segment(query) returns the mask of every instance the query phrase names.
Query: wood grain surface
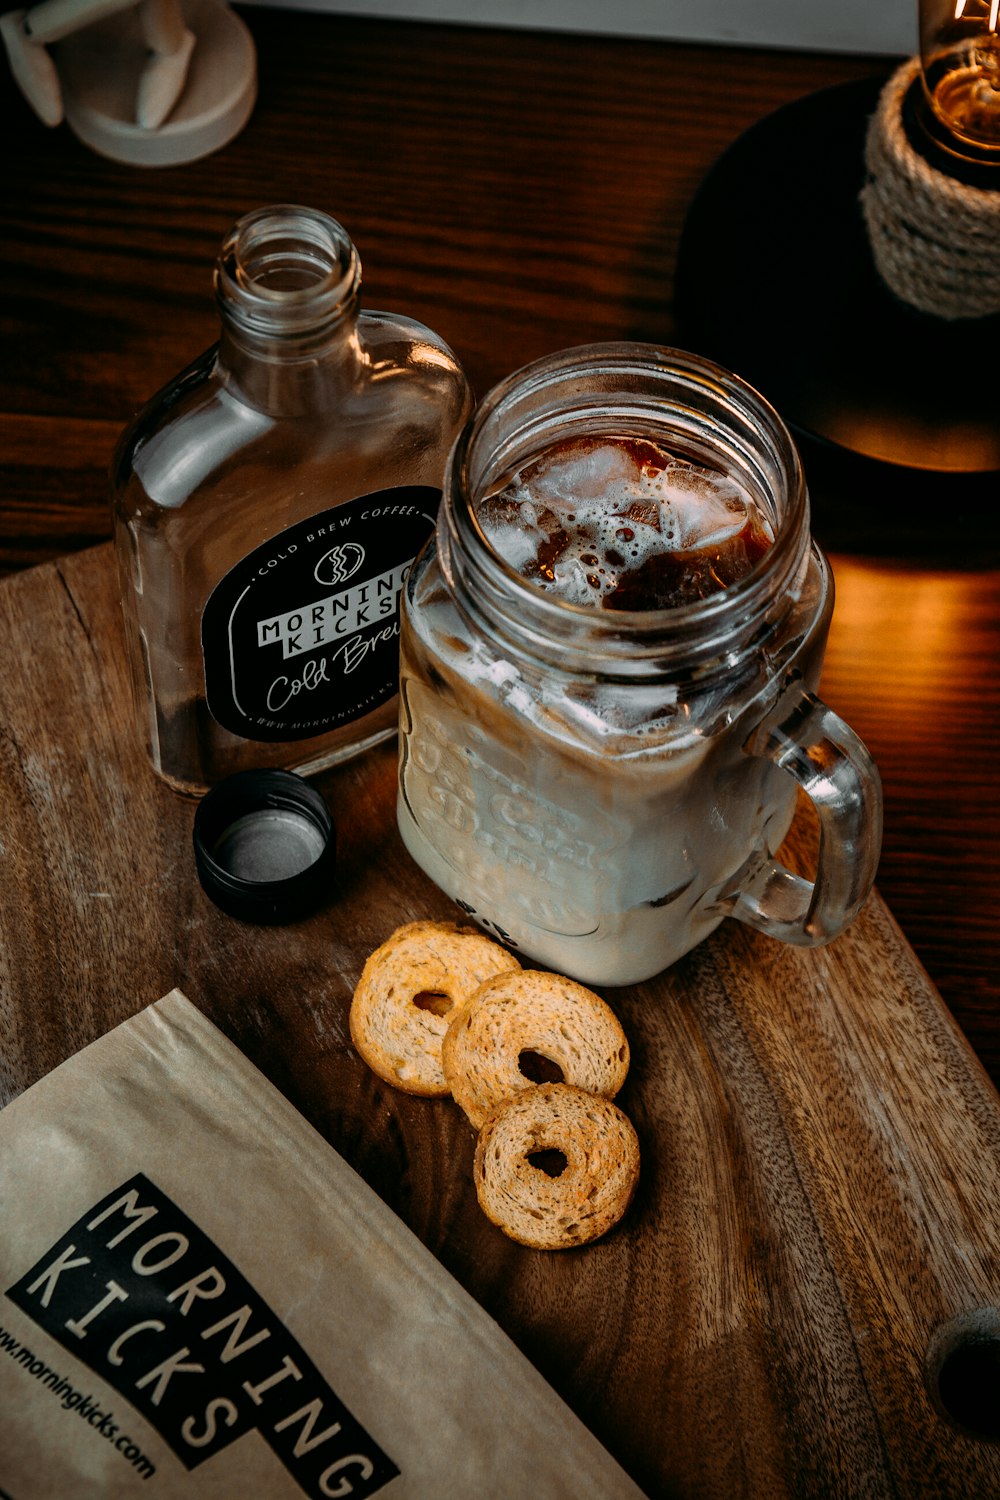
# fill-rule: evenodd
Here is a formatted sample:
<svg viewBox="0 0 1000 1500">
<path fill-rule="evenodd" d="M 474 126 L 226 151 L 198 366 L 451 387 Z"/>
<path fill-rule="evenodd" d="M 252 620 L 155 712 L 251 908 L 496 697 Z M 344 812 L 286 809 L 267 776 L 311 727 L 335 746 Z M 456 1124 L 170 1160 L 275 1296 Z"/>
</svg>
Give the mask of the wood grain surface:
<svg viewBox="0 0 1000 1500">
<path fill-rule="evenodd" d="M 219 913 L 197 885 L 191 846 L 194 804 L 170 794 L 149 772 L 133 729 L 111 550 L 106 545 L 5 581 L 0 588 L 0 627 L 25 669 L 0 681 L 0 801 L 5 811 L 0 891 L 2 1091 L 5 1098 L 176 984 L 246 1052 L 492 1314 L 651 1497 L 904 1497 L 957 1500 L 1000 1493 L 994 1386 L 964 1364 L 995 1357 L 1000 1326 L 1000 1101 L 882 902 L 874 895 L 853 928 L 825 950 L 795 950 L 730 923 L 658 981 L 606 993 L 628 1033 L 633 1063 L 619 1101 L 635 1124 L 643 1150 L 640 1189 L 623 1225 L 594 1247 L 555 1254 L 520 1249 L 479 1212 L 472 1181 L 473 1132 L 452 1101 L 410 1098 L 378 1082 L 350 1046 L 347 1007 L 367 953 L 402 920 L 453 915 L 453 908 L 408 859 L 394 825 L 395 756 L 391 744 L 319 780 L 341 832 L 337 891 L 314 918 L 281 929 L 250 928 Z"/>
<path fill-rule="evenodd" d="M 811 472 L 815 532 L 832 557 L 838 592 L 823 693 L 874 750 L 886 791 L 886 829 L 878 892 L 854 929 L 827 951 L 805 956 L 730 926 L 656 983 L 614 996 L 635 1055 L 623 1101 L 644 1141 L 643 1186 L 629 1221 L 603 1244 L 562 1258 L 521 1251 L 484 1225 L 471 1189 L 472 1136 L 453 1107 L 393 1095 L 365 1072 L 349 1045 L 345 1006 L 365 955 L 395 922 L 450 910 L 401 852 L 391 817 L 395 764 L 389 748 L 323 781 L 341 830 L 339 898 L 309 923 L 267 933 L 227 921 L 201 895 L 190 862 L 190 808 L 152 780 L 133 748 L 108 551 L 80 551 L 108 537 L 107 468 L 116 435 L 141 403 L 216 337 L 209 271 L 221 237 L 240 213 L 265 202 L 300 201 L 331 211 L 347 225 L 365 262 L 367 304 L 412 313 L 451 341 L 480 392 L 525 361 L 571 344 L 621 337 L 668 341 L 675 337 L 674 269 L 686 208 L 716 157 L 757 119 L 810 91 L 887 69 L 886 61 L 368 21 L 251 9 L 244 13 L 258 44 L 261 95 L 248 127 L 225 151 L 188 166 L 144 172 L 97 158 L 64 128 L 45 130 L 4 76 L 0 112 L 8 146 L 0 166 L 0 569 L 12 575 L 0 587 L 0 1077 L 8 1096 L 111 1025 L 177 983 L 260 1065 L 494 1315 L 653 1497 L 984 1497 L 1000 1494 L 1000 1455 L 985 1437 L 996 1408 L 998 1103 L 936 990 L 995 1083 L 1000 1081 L 1000 802 L 996 759 L 1000 730 L 1000 506 L 957 522 L 943 491 L 939 514 L 887 512 L 879 494 Z M 949 1402 L 972 1431 L 938 1412 L 941 1361 Z M 753 224 L 733 225 L 733 255 Z"/>
</svg>

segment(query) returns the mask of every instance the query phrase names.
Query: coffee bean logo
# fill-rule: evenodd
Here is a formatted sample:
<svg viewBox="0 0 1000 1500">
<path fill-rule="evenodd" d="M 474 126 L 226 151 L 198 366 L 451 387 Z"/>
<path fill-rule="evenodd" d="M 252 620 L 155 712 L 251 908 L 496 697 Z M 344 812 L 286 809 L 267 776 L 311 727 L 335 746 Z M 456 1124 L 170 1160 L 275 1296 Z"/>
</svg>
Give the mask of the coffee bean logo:
<svg viewBox="0 0 1000 1500">
<path fill-rule="evenodd" d="M 330 586 L 334 586 L 342 584 L 355 574 L 364 561 L 365 551 L 358 543 L 346 542 L 335 545 L 319 560 L 314 570 L 314 576 L 319 583 Z"/>
</svg>

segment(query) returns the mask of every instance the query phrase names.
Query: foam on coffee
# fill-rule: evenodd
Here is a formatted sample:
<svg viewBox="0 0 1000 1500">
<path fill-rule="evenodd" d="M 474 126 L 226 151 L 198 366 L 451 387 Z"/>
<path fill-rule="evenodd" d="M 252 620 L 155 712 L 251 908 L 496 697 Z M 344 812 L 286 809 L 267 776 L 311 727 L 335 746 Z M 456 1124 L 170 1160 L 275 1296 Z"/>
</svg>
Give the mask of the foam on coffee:
<svg viewBox="0 0 1000 1500">
<path fill-rule="evenodd" d="M 477 515 L 490 546 L 519 573 L 568 603 L 616 609 L 657 609 L 692 602 L 726 587 L 747 573 L 773 542 L 772 531 L 749 492 L 735 478 L 677 456 L 648 439 L 605 436 L 562 440 L 523 466 L 478 506 Z"/>
</svg>

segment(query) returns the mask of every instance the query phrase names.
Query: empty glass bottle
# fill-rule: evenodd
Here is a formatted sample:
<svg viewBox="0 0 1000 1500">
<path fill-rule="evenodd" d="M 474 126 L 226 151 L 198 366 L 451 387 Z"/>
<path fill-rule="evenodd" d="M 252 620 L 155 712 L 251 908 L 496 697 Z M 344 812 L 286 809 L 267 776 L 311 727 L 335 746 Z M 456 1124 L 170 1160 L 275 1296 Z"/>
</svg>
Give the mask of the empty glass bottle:
<svg viewBox="0 0 1000 1500">
<path fill-rule="evenodd" d="M 126 631 L 140 718 L 155 771 L 176 790 L 198 795 L 224 775 L 253 766 L 283 766 L 307 774 L 349 757 L 394 732 L 397 723 L 398 599 L 409 565 L 434 524 L 448 449 L 472 407 L 467 381 L 451 349 L 427 328 L 405 317 L 359 310 L 360 261 L 349 236 L 333 218 L 307 208 L 279 205 L 241 218 L 224 242 L 215 272 L 221 340 L 153 398 L 120 439 L 114 462 L 113 506 Z"/>
</svg>

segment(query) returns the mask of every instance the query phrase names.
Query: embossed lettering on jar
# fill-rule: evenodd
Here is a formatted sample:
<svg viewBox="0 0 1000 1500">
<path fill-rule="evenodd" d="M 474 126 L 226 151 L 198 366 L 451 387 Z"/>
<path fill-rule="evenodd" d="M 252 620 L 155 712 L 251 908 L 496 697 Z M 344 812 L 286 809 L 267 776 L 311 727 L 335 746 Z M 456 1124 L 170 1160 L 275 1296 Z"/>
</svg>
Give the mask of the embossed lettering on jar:
<svg viewBox="0 0 1000 1500">
<path fill-rule="evenodd" d="M 807 497 L 795 445 L 772 407 L 738 378 L 693 355 L 623 343 L 568 350 L 520 371 L 490 393 L 452 452 L 435 538 L 418 559 L 403 594 L 399 827 L 412 857 L 475 919 L 533 959 L 590 983 L 632 984 L 669 966 L 731 915 L 786 941 L 809 945 L 829 940 L 853 919 L 872 884 L 882 833 L 878 771 L 855 734 L 815 696 L 833 601 L 829 568 L 810 537 Z M 793 816 L 799 786 L 814 800 L 824 837 L 814 881 L 791 874 L 775 857 Z"/>
</svg>

